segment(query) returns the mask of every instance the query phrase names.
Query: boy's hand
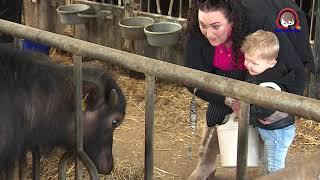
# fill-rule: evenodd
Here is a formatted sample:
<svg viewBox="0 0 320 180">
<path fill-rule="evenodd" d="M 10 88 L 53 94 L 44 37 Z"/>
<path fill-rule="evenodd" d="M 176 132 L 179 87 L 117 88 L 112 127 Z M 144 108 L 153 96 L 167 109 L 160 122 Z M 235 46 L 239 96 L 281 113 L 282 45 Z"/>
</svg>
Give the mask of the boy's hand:
<svg viewBox="0 0 320 180">
<path fill-rule="evenodd" d="M 259 122 L 265 125 L 271 124 L 273 122 L 271 121 L 267 118 L 264 119 L 258 119 Z"/>
</svg>

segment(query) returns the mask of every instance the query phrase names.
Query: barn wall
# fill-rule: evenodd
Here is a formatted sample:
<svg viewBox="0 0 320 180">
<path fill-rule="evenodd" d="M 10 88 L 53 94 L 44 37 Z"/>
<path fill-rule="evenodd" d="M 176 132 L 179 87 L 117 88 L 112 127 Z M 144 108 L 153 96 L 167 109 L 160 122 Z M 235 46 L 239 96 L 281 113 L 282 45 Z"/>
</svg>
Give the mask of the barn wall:
<svg viewBox="0 0 320 180">
<path fill-rule="evenodd" d="M 118 21 L 122 18 L 124 18 L 125 12 L 123 6 L 119 6 L 80 0 L 77 0 L 73 3 L 84 3 L 88 4 L 96 9 L 105 10 L 113 10 L 113 18 L 102 18 L 92 19 L 86 24 L 75 25 L 75 37 L 84 40 L 106 46 L 121 50 L 129 51 L 141 55 L 168 62 L 182 65 L 183 61 L 183 54 L 182 41 L 175 46 L 162 48 L 149 46 L 146 40 L 133 41 L 133 50 L 129 48 L 128 44 L 132 44 L 132 42 L 124 40 L 121 36 Z M 56 8 L 65 4 L 63 0 L 45 0 L 34 2 L 28 0 L 24 0 L 25 12 L 24 10 L 25 24 L 29 26 L 38 28 L 61 34 L 63 33 L 66 26 L 60 23 L 60 21 L 56 12 Z M 177 18 L 172 18 L 162 17 L 155 15 L 154 18 L 156 22 L 161 21 L 166 21 L 177 22 L 181 24 L 185 23 L 185 19 Z M 47 7 L 45 11 L 41 12 L 41 3 L 47 3 Z M 48 23 L 47 27 L 41 27 L 41 22 L 47 19 Z M 135 12 L 135 15 L 140 15 L 140 12 Z M 127 46 L 124 46 L 125 43 Z"/>
</svg>

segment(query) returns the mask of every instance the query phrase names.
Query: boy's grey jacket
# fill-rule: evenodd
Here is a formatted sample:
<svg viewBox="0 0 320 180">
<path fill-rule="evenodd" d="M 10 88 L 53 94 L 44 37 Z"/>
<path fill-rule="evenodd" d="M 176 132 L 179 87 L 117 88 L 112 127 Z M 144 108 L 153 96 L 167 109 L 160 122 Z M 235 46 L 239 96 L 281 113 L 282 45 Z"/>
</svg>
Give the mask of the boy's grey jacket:
<svg viewBox="0 0 320 180">
<path fill-rule="evenodd" d="M 274 68 L 268 69 L 264 72 L 258 75 L 253 76 L 249 75 L 248 74 L 247 81 L 247 82 L 259 85 L 262 83 L 266 84 L 267 83 L 281 89 L 281 91 L 286 91 L 287 93 L 290 89 L 295 88 L 296 84 L 295 83 L 294 71 L 290 71 L 286 68 L 284 64 L 283 64 L 279 62 L 277 64 Z M 275 113 L 275 110 L 263 108 L 258 106 L 252 105 L 250 107 L 250 124 L 261 128 L 270 130 L 279 129 L 292 125 L 295 121 L 294 122 L 294 117 L 290 115 L 282 119 L 276 121 L 270 124 L 265 125 L 261 123 L 258 119 L 264 119 L 270 116 L 274 113 Z M 275 88 L 273 87 L 269 87 L 273 89 Z"/>
</svg>

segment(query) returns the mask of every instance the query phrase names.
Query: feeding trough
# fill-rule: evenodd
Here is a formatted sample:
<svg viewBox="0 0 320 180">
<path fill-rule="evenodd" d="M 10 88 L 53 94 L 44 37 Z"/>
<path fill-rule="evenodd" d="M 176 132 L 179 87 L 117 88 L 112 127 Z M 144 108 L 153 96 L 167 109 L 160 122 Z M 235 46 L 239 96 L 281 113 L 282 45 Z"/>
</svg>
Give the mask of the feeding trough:
<svg viewBox="0 0 320 180">
<path fill-rule="evenodd" d="M 154 19 L 153 19 L 149 17 L 138 16 L 134 17 L 131 17 L 120 20 L 118 24 L 119 24 L 122 37 L 128 40 L 141 40 L 146 38 L 144 31 L 144 27 L 146 26 L 154 23 Z"/>
<path fill-rule="evenodd" d="M 144 31 L 147 36 L 148 43 L 152 46 L 156 46 L 161 47 L 170 46 L 174 45 L 178 42 L 180 34 L 182 27 L 180 24 L 168 22 L 158 22 L 160 23 L 156 23 L 149 25 L 144 28 Z"/>
<path fill-rule="evenodd" d="M 93 9 L 89 10 L 81 12 L 78 13 L 78 16 L 82 18 L 100 18 L 107 17 L 112 15 L 112 12 L 108 10 L 101 10 L 97 11 Z"/>
<path fill-rule="evenodd" d="M 85 4 L 70 4 L 72 5 L 67 5 L 58 7 L 56 10 L 60 18 L 61 23 L 64 24 L 82 24 L 86 22 L 87 20 L 88 19 L 78 16 L 78 12 L 79 13 L 87 11 L 91 11 L 89 6 Z"/>
</svg>

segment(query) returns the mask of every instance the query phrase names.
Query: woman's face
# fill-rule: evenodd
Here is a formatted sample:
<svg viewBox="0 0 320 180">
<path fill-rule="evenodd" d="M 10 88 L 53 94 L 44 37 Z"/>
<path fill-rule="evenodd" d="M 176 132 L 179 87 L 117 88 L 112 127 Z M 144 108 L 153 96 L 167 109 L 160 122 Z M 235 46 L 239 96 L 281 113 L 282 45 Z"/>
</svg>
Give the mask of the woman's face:
<svg viewBox="0 0 320 180">
<path fill-rule="evenodd" d="M 198 15 L 199 26 L 202 33 L 208 40 L 212 46 L 217 46 L 227 42 L 230 36 L 232 28 L 232 23 L 230 23 L 221 10 L 209 11 L 203 11 L 199 10 Z"/>
</svg>

